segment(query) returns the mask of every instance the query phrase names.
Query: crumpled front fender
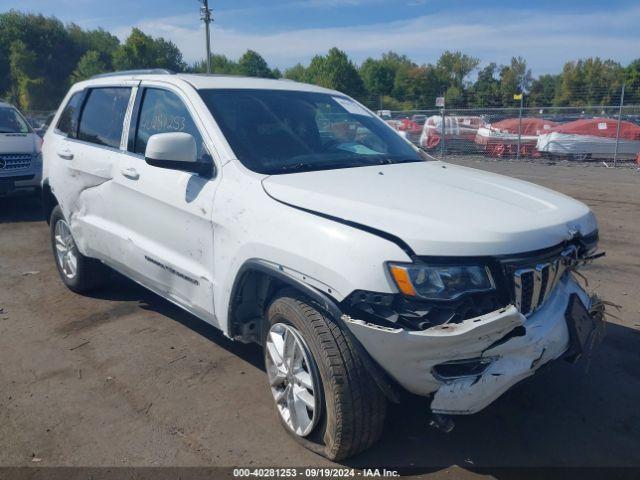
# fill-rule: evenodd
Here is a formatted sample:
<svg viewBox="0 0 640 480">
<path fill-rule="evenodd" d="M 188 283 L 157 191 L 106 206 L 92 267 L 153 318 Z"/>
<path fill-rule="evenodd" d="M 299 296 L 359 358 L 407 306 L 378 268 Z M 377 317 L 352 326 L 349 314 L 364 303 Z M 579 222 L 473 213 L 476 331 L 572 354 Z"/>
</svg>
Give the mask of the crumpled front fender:
<svg viewBox="0 0 640 480">
<path fill-rule="evenodd" d="M 533 374 L 536 370 L 549 361 L 559 357 L 567 350 L 569 343 L 569 334 L 564 314 L 571 294 L 576 292 L 586 306 L 590 305 L 589 297 L 570 275 L 566 275 L 559 283 L 543 307 L 527 319 L 512 305 L 494 312 L 456 324 L 436 326 L 422 331 L 412 331 L 377 326 L 345 315 L 343 319 L 348 327 L 382 368 L 403 387 L 415 394 L 425 396 L 433 395 L 431 406 L 432 412 L 450 414 L 472 414 L 484 408 L 517 382 Z M 480 375 L 444 380 L 434 375 L 433 366 L 448 362 L 476 358 L 486 359 L 490 364 Z M 518 326 L 525 326 L 524 335 L 505 337 Z"/>
</svg>

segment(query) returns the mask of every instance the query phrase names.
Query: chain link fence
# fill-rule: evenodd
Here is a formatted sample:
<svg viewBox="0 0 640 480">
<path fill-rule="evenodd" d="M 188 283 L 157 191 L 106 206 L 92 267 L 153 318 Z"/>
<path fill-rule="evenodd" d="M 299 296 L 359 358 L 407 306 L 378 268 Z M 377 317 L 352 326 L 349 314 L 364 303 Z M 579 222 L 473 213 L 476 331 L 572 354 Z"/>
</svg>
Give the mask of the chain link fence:
<svg viewBox="0 0 640 480">
<path fill-rule="evenodd" d="M 600 161 L 610 166 L 632 162 L 640 163 L 640 105 L 611 105 L 605 106 L 504 108 L 443 109 L 392 111 L 381 110 L 377 113 L 402 136 L 434 156 L 444 159 L 452 156 L 469 155 L 503 159 L 527 160 L 545 158 L 556 160 Z"/>
</svg>

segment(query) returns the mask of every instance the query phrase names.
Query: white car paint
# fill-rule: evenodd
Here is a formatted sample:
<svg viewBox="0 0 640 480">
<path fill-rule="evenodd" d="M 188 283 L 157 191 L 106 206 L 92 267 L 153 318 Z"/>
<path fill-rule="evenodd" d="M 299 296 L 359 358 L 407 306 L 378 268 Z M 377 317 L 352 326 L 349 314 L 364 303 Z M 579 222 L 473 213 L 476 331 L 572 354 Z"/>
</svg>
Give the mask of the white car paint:
<svg viewBox="0 0 640 480">
<path fill-rule="evenodd" d="M 596 229 L 595 217 L 584 204 L 558 193 L 530 183 L 477 170 L 438 162 L 423 162 L 273 176 L 264 181 L 265 190 L 273 197 L 284 202 L 370 226 L 396 235 L 408 243 L 418 255 L 496 255 L 531 251 L 556 245 L 569 238 L 568 224 L 574 226 L 585 235 Z"/>
<path fill-rule="evenodd" d="M 81 253 L 98 259 L 231 335 L 229 308 L 234 283 L 246 261 L 258 259 L 339 303 L 356 290 L 396 294 L 398 290 L 384 264 L 389 261 L 411 262 L 411 254 L 452 257 L 498 255 L 528 252 L 558 245 L 579 233 L 587 235 L 598 229 L 592 212 L 578 201 L 529 183 L 436 161 L 269 176 L 248 170 L 237 158 L 196 89 L 201 88 L 241 88 L 307 91 L 341 95 L 323 88 L 286 81 L 193 75 L 133 75 L 94 79 L 74 85 L 62 105 L 75 93 L 91 87 L 126 86 L 133 88 L 120 148 L 105 148 L 66 138 L 55 130 L 61 112 L 57 113 L 45 138 L 44 152 L 46 180 L 62 209 Z M 450 385 L 433 378 L 429 368 L 436 363 L 477 353 L 526 320 L 512 306 L 454 326 L 450 333 L 436 327 L 418 332 L 380 328 L 351 317 L 345 323 L 383 369 L 408 390 L 425 396 L 436 391 L 432 407 L 438 412 L 469 413 L 479 410 L 513 384 L 568 348 L 568 336 L 562 313 L 570 292 L 580 290 L 568 273 L 545 306 L 526 321 L 533 328 L 528 336 L 507 342 L 494 353 L 502 358 L 491 367 L 504 373 L 500 381 L 482 381 L 478 387 L 461 382 Z M 174 92 L 185 103 L 213 158 L 216 173 L 210 180 L 190 173 L 153 167 L 126 150 L 134 100 L 138 87 L 157 86 Z M 524 372 L 522 365 L 546 346 L 544 360 Z M 409 245 L 411 252 L 376 231 L 389 233 Z M 588 299 L 582 291 L 580 295 L 588 306 Z"/>
</svg>

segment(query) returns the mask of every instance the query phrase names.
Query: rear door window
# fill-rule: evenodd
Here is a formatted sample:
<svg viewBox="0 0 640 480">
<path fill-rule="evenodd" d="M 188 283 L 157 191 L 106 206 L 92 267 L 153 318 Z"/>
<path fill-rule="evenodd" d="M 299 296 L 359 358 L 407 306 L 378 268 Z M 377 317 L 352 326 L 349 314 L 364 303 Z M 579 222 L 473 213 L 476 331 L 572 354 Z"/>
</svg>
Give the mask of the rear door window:
<svg viewBox="0 0 640 480">
<path fill-rule="evenodd" d="M 203 140 L 186 106 L 176 94 L 167 90 L 152 88 L 146 88 L 143 95 L 135 139 L 134 152 L 144 155 L 149 138 L 155 134 L 173 132 L 184 132 L 192 135 L 196 142 L 199 161 L 206 161 L 207 150 L 204 145 Z"/>
<path fill-rule="evenodd" d="M 125 87 L 110 87 L 108 88 L 98 88 L 90 90 L 83 110 L 81 114 L 77 139 L 98 145 L 116 148 L 120 148 L 124 120 L 131 93 L 131 88 Z"/>
<path fill-rule="evenodd" d="M 56 126 L 56 133 L 64 135 L 70 138 L 75 138 L 77 137 L 79 113 L 84 92 L 78 92 L 73 94 L 60 116 L 60 117 Z"/>
</svg>

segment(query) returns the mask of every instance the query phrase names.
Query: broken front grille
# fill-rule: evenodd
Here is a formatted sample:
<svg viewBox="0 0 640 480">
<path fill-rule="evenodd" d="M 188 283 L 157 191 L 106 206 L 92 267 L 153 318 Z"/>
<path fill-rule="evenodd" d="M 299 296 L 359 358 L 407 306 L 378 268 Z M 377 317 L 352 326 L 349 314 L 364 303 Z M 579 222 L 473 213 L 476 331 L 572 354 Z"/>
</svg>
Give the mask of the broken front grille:
<svg viewBox="0 0 640 480">
<path fill-rule="evenodd" d="M 31 165 L 32 158 L 32 154 L 0 154 L 0 173 L 9 171 L 24 170 L 29 169 Z"/>
<path fill-rule="evenodd" d="M 522 314 L 526 316 L 531 315 L 544 304 L 565 272 L 570 263 L 570 259 L 577 257 L 577 248 L 572 246 L 563 251 L 559 257 L 530 265 L 516 267 L 513 273 L 513 279 L 514 299 L 515 305 Z"/>
</svg>

